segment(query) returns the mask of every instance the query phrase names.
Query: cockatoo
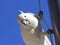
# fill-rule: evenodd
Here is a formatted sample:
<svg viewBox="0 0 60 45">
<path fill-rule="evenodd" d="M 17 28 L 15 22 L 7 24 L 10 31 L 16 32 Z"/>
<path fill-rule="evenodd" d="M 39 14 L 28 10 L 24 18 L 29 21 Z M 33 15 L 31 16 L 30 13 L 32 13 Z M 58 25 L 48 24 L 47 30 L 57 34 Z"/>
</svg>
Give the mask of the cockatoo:
<svg viewBox="0 0 60 45">
<path fill-rule="evenodd" d="M 44 36 L 49 34 L 47 33 L 42 31 L 42 28 L 40 24 L 40 19 L 35 16 L 35 14 L 31 13 L 24 13 L 23 11 L 19 11 L 22 13 L 18 15 L 18 21 L 21 26 L 20 28 L 21 30 L 21 34 L 23 39 L 26 43 L 26 45 L 44 45 Z"/>
</svg>

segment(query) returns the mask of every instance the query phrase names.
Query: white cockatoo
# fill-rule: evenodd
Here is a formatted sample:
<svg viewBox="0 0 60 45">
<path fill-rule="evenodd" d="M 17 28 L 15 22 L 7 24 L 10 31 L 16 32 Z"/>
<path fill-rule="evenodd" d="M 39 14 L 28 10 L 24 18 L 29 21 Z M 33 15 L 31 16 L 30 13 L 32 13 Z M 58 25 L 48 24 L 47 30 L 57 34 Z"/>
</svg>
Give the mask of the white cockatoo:
<svg viewBox="0 0 60 45">
<path fill-rule="evenodd" d="M 42 28 L 40 24 L 40 19 L 35 16 L 35 14 L 31 13 L 24 13 L 23 11 L 19 11 L 22 13 L 19 15 L 18 16 L 18 21 L 21 26 L 20 28 L 21 30 L 21 34 L 23 39 L 26 43 L 26 45 L 44 45 L 44 35 L 49 35 L 47 33 L 42 31 Z"/>
</svg>

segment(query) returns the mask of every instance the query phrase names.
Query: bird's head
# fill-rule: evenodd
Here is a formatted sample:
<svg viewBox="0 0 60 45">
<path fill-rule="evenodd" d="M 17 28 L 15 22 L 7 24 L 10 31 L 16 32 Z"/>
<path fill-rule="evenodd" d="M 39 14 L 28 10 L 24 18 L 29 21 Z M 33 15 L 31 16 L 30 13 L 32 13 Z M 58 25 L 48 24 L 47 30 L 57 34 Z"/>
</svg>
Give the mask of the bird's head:
<svg viewBox="0 0 60 45">
<path fill-rule="evenodd" d="M 34 30 L 38 25 L 38 20 L 34 15 L 33 13 L 25 13 L 21 11 L 20 10 L 21 14 L 18 15 L 18 22 L 23 24 L 24 25 L 28 27 L 32 27 Z"/>
</svg>

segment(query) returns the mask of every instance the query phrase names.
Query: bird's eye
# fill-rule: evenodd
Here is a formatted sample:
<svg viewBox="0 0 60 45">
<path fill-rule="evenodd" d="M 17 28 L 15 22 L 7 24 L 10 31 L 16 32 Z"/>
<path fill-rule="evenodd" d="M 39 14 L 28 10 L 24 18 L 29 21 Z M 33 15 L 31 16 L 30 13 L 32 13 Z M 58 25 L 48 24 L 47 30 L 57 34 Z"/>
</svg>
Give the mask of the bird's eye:
<svg viewBox="0 0 60 45">
<path fill-rule="evenodd" d="M 26 17 L 25 15 L 24 17 Z"/>
</svg>

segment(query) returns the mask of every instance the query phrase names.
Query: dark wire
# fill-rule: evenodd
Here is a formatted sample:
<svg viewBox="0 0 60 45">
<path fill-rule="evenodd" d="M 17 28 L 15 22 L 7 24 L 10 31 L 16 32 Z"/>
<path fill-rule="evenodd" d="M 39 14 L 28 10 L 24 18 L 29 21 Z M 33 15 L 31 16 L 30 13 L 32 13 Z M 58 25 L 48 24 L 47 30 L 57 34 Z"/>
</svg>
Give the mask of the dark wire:
<svg viewBox="0 0 60 45">
<path fill-rule="evenodd" d="M 38 0 L 39 11 L 41 11 L 41 5 L 40 0 Z"/>
<path fill-rule="evenodd" d="M 44 20 L 44 16 L 43 18 L 45 23 L 45 25 L 46 25 L 49 30 L 50 28 L 47 23 L 45 19 Z"/>
</svg>

